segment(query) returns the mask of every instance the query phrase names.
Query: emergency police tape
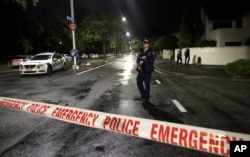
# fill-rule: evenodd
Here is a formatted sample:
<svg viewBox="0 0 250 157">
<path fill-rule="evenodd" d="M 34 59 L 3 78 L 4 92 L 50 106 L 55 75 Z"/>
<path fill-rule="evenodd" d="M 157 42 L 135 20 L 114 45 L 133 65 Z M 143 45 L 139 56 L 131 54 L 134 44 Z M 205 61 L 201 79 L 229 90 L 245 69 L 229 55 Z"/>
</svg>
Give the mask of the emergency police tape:
<svg viewBox="0 0 250 157">
<path fill-rule="evenodd" d="M 192 126 L 186 125 L 147 119 L 120 115 L 101 112 L 71 107 L 55 105 L 51 104 L 10 98 L 4 97 L 0 97 L 0 106 L 18 110 L 23 111 L 64 121 L 77 124 L 96 128 L 124 134 L 147 139 L 155 141 L 173 145 L 187 148 L 205 152 L 225 156 L 230 156 L 230 141 L 250 141 L 250 135 L 246 134 L 206 128 Z"/>
</svg>

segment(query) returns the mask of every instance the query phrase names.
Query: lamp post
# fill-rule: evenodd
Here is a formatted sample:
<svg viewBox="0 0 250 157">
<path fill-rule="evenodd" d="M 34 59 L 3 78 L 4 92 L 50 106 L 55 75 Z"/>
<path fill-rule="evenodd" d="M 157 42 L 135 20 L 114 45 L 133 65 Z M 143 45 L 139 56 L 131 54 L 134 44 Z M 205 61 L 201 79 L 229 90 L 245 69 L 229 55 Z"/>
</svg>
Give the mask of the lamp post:
<svg viewBox="0 0 250 157">
<path fill-rule="evenodd" d="M 126 33 L 127 39 L 129 44 L 125 44 L 127 45 L 126 48 L 126 52 L 128 49 L 129 46 L 130 48 L 130 41 L 129 40 L 130 34 L 131 33 L 127 31 Z"/>
<path fill-rule="evenodd" d="M 114 43 L 115 55 L 117 55 L 116 48 L 116 32 L 114 28 Z"/>
<path fill-rule="evenodd" d="M 70 0 L 70 5 L 71 15 L 72 21 L 70 21 L 74 24 L 75 23 L 74 16 L 74 7 L 73 0 Z M 73 50 L 77 49 L 76 48 L 75 39 L 75 29 L 74 29 L 70 31 L 72 32 L 72 38 Z M 74 69 L 79 69 L 79 65 L 78 67 L 77 62 L 76 56 L 74 56 L 74 65 L 71 67 Z"/>
<path fill-rule="evenodd" d="M 114 27 L 114 43 L 115 55 L 117 52 L 116 46 L 117 42 L 116 37 L 116 32 Z M 122 19 L 123 22 L 126 23 L 126 17 L 123 16 Z M 123 49 L 123 45 L 122 43 L 122 47 L 121 52 Z"/>
<path fill-rule="evenodd" d="M 124 16 L 122 17 L 122 20 L 125 23 L 126 28 L 125 29 L 127 29 L 127 21 L 126 21 L 126 17 Z M 125 46 L 125 53 L 127 48 L 127 44 L 124 45 L 122 44 L 122 52 L 123 52 L 123 48 Z M 129 32 L 127 32 L 125 34 L 128 37 L 130 35 Z M 126 38 L 124 39 L 125 40 L 125 42 L 128 42 L 126 41 Z M 124 41 L 123 41 L 124 42 Z"/>
</svg>

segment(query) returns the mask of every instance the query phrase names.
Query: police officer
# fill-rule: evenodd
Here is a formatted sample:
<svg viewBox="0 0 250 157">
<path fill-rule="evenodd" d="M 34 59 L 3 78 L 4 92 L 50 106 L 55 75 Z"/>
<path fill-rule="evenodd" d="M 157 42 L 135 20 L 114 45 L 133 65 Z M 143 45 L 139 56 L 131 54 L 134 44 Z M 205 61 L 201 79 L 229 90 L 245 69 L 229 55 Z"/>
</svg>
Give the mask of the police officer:
<svg viewBox="0 0 250 157">
<path fill-rule="evenodd" d="M 190 56 L 190 49 L 187 47 L 185 51 L 185 55 L 184 53 L 185 57 L 185 65 L 188 65 L 189 64 Z"/>
<path fill-rule="evenodd" d="M 150 94 L 150 85 L 152 72 L 154 72 L 154 68 L 155 54 L 153 50 L 151 49 L 149 45 L 150 43 L 148 39 L 145 39 L 143 42 L 143 48 L 141 49 L 136 61 L 138 74 L 137 77 L 137 86 L 141 95 L 141 100 L 143 100 L 145 102 L 149 102 Z"/>
<path fill-rule="evenodd" d="M 177 63 L 176 61 L 177 65 L 181 64 L 182 66 L 182 51 L 181 47 L 178 51 L 177 56 Z"/>
</svg>

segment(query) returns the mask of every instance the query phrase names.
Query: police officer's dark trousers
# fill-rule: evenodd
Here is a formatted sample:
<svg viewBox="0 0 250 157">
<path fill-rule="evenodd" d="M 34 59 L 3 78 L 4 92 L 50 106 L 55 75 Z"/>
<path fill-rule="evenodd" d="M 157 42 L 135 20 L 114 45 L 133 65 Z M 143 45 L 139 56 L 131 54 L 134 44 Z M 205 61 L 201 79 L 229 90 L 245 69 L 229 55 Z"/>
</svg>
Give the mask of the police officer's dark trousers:
<svg viewBox="0 0 250 157">
<path fill-rule="evenodd" d="M 151 76 L 152 72 L 138 72 L 137 79 L 137 85 L 141 95 L 141 98 L 144 99 L 149 100 L 150 94 L 150 86 Z"/>
</svg>

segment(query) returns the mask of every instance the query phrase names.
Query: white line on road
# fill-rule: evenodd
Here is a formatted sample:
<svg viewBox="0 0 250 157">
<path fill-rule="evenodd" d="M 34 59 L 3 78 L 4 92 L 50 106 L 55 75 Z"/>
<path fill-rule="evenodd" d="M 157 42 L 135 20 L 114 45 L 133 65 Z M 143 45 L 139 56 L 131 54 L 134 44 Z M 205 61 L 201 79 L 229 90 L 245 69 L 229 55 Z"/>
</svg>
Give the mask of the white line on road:
<svg viewBox="0 0 250 157">
<path fill-rule="evenodd" d="M 175 99 L 172 100 L 172 101 L 180 111 L 181 112 L 187 112 L 185 108 L 181 105 L 179 101 Z"/>
<path fill-rule="evenodd" d="M 87 72 L 97 69 L 111 63 L 114 62 L 114 61 L 110 62 L 109 62 L 102 65 L 98 66 L 94 68 L 89 69 L 78 73 L 75 75 L 80 75 Z"/>
<path fill-rule="evenodd" d="M 161 84 L 162 83 L 158 80 L 155 80 L 157 84 Z"/>
<path fill-rule="evenodd" d="M 163 73 L 155 69 L 155 71 L 161 74 L 163 74 Z"/>
<path fill-rule="evenodd" d="M 9 73 L 11 74 L 0 75 L 0 77 L 10 76 L 11 75 L 15 75 L 17 73 Z"/>
<path fill-rule="evenodd" d="M 161 71 L 155 69 L 155 72 L 159 73 L 159 74 L 168 76 L 169 74 L 161 72 Z"/>
</svg>

